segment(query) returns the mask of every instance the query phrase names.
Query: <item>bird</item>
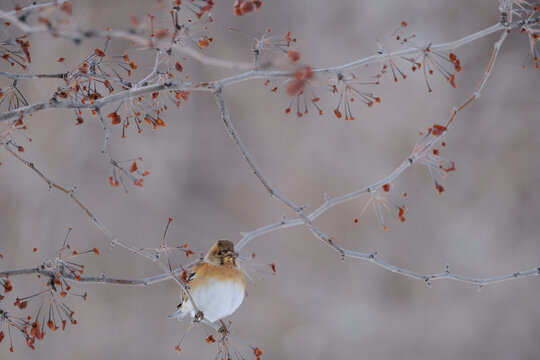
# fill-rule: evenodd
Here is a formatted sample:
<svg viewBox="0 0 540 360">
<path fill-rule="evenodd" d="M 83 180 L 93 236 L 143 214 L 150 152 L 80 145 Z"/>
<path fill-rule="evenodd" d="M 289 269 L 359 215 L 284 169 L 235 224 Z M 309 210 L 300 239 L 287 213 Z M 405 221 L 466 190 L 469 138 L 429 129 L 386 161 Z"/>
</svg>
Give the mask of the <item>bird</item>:
<svg viewBox="0 0 540 360">
<path fill-rule="evenodd" d="M 237 262 L 237 254 L 234 249 L 234 244 L 228 240 L 219 240 L 214 244 L 200 263 L 195 266 L 187 277 L 187 286 L 193 301 L 206 320 L 212 323 L 234 313 L 243 301 L 245 293 L 245 281 L 243 273 Z M 201 314 L 196 311 L 187 294 L 183 292 L 182 301 L 178 306 L 176 310 L 167 317 L 182 320 L 189 314 L 196 321 L 200 320 Z"/>
</svg>

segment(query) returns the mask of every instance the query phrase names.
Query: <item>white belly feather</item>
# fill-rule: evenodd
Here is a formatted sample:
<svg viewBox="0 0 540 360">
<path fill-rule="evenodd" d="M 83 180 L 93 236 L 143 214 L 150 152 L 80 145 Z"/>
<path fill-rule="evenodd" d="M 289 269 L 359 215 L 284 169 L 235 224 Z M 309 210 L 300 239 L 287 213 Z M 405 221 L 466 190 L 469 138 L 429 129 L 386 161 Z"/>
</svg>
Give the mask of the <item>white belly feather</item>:
<svg viewBox="0 0 540 360">
<path fill-rule="evenodd" d="M 197 287 L 191 294 L 196 305 L 204 314 L 204 317 L 212 323 L 234 313 L 243 301 L 245 290 L 241 283 L 234 281 L 221 281 L 211 280 L 203 286 Z M 188 300 L 182 304 L 182 311 L 189 312 L 194 316 L 194 312 L 191 302 Z"/>
</svg>

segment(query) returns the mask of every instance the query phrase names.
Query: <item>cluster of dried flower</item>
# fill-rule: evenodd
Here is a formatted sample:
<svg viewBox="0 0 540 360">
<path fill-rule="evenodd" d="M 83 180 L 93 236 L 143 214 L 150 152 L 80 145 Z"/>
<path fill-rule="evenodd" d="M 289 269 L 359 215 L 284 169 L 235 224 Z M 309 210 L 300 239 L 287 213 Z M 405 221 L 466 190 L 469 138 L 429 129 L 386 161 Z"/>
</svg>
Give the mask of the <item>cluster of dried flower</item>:
<svg viewBox="0 0 540 360">
<path fill-rule="evenodd" d="M 59 329 L 64 331 L 68 322 L 72 324 L 78 324 L 74 317 L 74 312 L 63 299 L 74 297 L 87 300 L 87 293 L 80 294 L 73 291 L 69 281 L 80 281 L 86 265 L 78 263 L 74 260 L 85 254 L 94 254 L 99 255 L 99 251 L 96 247 L 82 252 L 75 250 L 67 243 L 68 237 L 72 229 L 70 228 L 60 249 L 43 261 L 40 265 L 33 269 L 39 279 L 45 278 L 44 287 L 40 289 L 34 294 L 22 297 L 16 297 L 13 305 L 20 310 L 27 310 L 30 302 L 40 304 L 33 307 L 37 309 L 36 315 L 12 316 L 4 308 L 0 310 L 0 343 L 5 336 L 3 329 L 6 325 L 10 344 L 10 352 L 14 351 L 12 335 L 12 329 L 23 336 L 27 345 L 35 351 L 35 340 L 43 340 L 47 329 L 53 332 Z M 0 295 L 0 305 L 5 299 L 5 295 L 15 290 L 6 273 L 5 278 L 1 280 L 4 290 L 4 295 Z M 37 252 L 37 248 L 33 248 L 32 253 Z"/>
<path fill-rule="evenodd" d="M 233 11 L 236 16 L 242 16 L 252 12 L 255 10 L 258 11 L 261 7 L 262 5 L 262 1 L 258 0 L 235 0 L 234 4 L 233 5 Z"/>
</svg>

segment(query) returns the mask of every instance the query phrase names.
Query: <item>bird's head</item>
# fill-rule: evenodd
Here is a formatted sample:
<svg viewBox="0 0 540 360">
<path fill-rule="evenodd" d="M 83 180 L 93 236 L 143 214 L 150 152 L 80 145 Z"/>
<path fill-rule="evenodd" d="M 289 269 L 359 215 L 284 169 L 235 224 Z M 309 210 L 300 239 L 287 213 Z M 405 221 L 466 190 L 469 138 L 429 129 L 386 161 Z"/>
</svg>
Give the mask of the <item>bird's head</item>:
<svg viewBox="0 0 540 360">
<path fill-rule="evenodd" d="M 216 265 L 226 265 L 230 264 L 235 266 L 236 262 L 237 254 L 234 249 L 234 245 L 231 241 L 227 240 L 218 240 L 212 247 L 206 255 L 205 260 L 209 263 Z"/>
</svg>

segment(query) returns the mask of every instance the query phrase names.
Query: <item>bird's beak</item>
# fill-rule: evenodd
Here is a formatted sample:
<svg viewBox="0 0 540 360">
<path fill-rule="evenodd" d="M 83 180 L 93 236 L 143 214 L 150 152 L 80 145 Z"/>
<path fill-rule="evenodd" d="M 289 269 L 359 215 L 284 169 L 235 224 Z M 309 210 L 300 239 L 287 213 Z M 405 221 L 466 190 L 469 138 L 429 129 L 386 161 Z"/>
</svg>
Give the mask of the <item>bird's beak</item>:
<svg viewBox="0 0 540 360">
<path fill-rule="evenodd" d="M 228 258 L 234 258 L 236 257 L 236 253 L 232 252 L 227 252 L 229 253 L 225 254 L 225 257 Z"/>
</svg>

